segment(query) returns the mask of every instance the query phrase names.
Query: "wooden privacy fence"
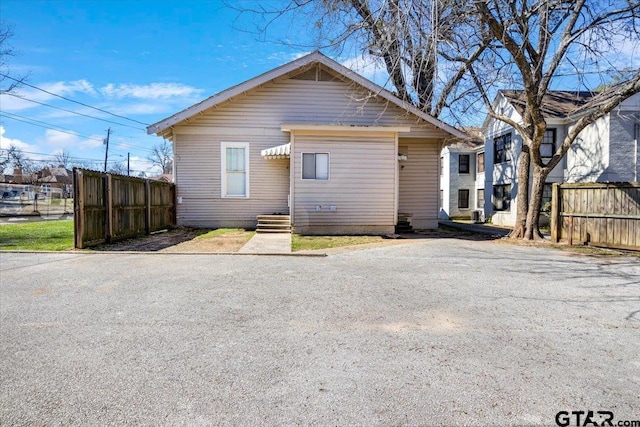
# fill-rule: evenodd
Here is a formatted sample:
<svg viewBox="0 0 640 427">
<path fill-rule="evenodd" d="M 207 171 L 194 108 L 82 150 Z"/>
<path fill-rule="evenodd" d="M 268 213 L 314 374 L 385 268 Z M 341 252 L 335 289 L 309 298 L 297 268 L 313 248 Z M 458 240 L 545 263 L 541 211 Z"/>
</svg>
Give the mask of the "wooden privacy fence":
<svg viewBox="0 0 640 427">
<path fill-rule="evenodd" d="M 77 168 L 73 170 L 75 194 L 74 203 L 74 220 L 75 248 L 82 248 L 146 234 L 171 227 L 176 225 L 175 188 L 174 184 L 133 177 L 110 174 Z"/>
<path fill-rule="evenodd" d="M 640 182 L 631 183 L 595 183 L 573 184 L 554 184 L 552 193 L 551 232 L 552 241 L 556 243 L 561 240 L 565 240 L 571 245 L 575 243 L 626 249 L 640 249 Z"/>
</svg>

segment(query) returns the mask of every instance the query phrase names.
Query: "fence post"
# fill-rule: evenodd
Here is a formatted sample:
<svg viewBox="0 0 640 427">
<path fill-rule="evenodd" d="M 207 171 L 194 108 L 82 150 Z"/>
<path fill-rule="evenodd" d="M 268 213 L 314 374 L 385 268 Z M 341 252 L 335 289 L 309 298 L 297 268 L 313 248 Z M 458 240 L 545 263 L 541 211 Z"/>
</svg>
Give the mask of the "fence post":
<svg viewBox="0 0 640 427">
<path fill-rule="evenodd" d="M 84 248 L 83 241 L 85 222 L 84 193 L 84 181 L 82 171 L 76 168 L 73 169 L 74 201 L 74 232 L 75 248 L 82 249 Z"/>
<path fill-rule="evenodd" d="M 111 242 L 113 235 L 113 206 L 112 183 L 112 175 L 108 173 L 105 177 L 105 189 L 106 195 L 105 199 L 106 209 L 106 242 L 109 243 Z"/>
<path fill-rule="evenodd" d="M 551 231 L 551 239 L 552 243 L 558 243 L 559 239 L 559 227 L 561 223 L 559 213 L 560 215 L 559 184 L 555 182 L 552 186 L 552 196 L 550 225 Z"/>
<path fill-rule="evenodd" d="M 151 195 L 150 180 L 145 178 L 145 231 L 146 235 L 149 235 L 151 230 Z"/>
</svg>

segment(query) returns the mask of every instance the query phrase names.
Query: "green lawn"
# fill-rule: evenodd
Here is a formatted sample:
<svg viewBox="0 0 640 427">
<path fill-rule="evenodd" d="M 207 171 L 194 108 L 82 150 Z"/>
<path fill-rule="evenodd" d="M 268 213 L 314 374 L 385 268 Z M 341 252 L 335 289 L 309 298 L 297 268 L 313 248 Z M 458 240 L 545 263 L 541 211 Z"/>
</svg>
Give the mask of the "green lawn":
<svg viewBox="0 0 640 427">
<path fill-rule="evenodd" d="M 301 236 L 293 233 L 292 238 L 292 250 L 293 252 L 305 250 L 315 250 L 363 244 L 379 242 L 383 240 L 381 236 Z"/>
<path fill-rule="evenodd" d="M 38 250 L 61 251 L 73 249 L 74 245 L 74 233 L 72 220 L 56 220 L 52 221 L 45 221 L 16 224 L 6 224 L 0 225 L 0 250 Z"/>
<path fill-rule="evenodd" d="M 197 239 L 205 239 L 217 237 L 221 235 L 233 233 L 247 233 L 247 241 L 251 238 L 255 232 L 248 232 L 244 229 L 240 228 L 218 228 L 220 229 L 215 229 L 199 235 L 198 234 Z"/>
</svg>

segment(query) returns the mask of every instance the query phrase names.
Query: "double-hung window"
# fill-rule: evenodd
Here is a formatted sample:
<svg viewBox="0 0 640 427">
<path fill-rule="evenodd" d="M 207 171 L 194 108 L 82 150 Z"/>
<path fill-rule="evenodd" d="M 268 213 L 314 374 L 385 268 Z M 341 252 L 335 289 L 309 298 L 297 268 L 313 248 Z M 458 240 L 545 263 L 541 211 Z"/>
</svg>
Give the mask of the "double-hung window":
<svg viewBox="0 0 640 427">
<path fill-rule="evenodd" d="M 556 129 L 548 129 L 545 130 L 542 142 L 540 146 L 540 154 L 543 159 L 550 159 L 553 155 L 556 149 Z"/>
<path fill-rule="evenodd" d="M 470 167 L 470 155 L 466 154 L 460 154 L 459 157 L 459 173 L 462 174 L 469 174 L 470 170 L 469 165 Z"/>
<path fill-rule="evenodd" d="M 458 208 L 461 209 L 468 209 L 469 207 L 469 190 L 467 189 L 462 189 L 458 190 Z"/>
<path fill-rule="evenodd" d="M 249 144 L 238 142 L 221 142 L 221 198 L 249 198 Z"/>
<path fill-rule="evenodd" d="M 511 184 L 503 184 L 501 185 L 493 185 L 493 205 L 494 211 L 510 211 L 510 202 Z"/>
<path fill-rule="evenodd" d="M 483 173 L 485 169 L 484 166 L 484 152 L 482 152 L 477 154 L 477 173 Z"/>
<path fill-rule="evenodd" d="M 512 158 L 511 150 L 512 146 L 512 137 L 511 133 L 508 133 L 495 138 L 494 139 L 494 163 L 496 164 L 506 162 L 511 160 Z"/>
<path fill-rule="evenodd" d="M 302 179 L 307 180 L 329 180 L 329 153 L 302 153 Z"/>
</svg>

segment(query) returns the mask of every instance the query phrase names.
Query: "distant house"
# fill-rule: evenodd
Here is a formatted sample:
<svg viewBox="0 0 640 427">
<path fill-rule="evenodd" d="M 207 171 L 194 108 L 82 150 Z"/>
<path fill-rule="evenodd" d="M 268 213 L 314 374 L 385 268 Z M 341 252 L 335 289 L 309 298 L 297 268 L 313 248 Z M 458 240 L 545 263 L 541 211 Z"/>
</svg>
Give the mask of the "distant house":
<svg viewBox="0 0 640 427">
<path fill-rule="evenodd" d="M 466 132 L 471 136 L 470 140 L 456 143 L 444 147 L 441 153 L 441 167 L 440 206 L 439 219 L 457 218 L 462 219 L 470 219 L 474 217 L 474 212 L 479 212 L 480 216 L 476 219 L 481 219 L 484 212 L 484 141 L 481 132 L 475 129 L 470 129 Z"/>
<path fill-rule="evenodd" d="M 178 196 L 177 215 L 179 225 L 206 227 L 256 227 L 258 214 L 289 214 L 292 231 L 304 234 L 384 234 L 393 232 L 400 218 L 406 218 L 414 228 L 436 228 L 438 219 L 439 153 L 444 145 L 467 136 L 463 133 L 404 102 L 388 91 L 323 55 L 315 52 L 217 94 L 147 128 L 149 132 L 173 141 L 175 161 L 174 173 Z"/>
<path fill-rule="evenodd" d="M 48 195 L 53 194 L 62 197 L 70 197 L 73 193 L 73 172 L 60 165 L 59 167 L 45 167 L 36 173 L 36 183 L 40 185 L 40 191 Z"/>
<path fill-rule="evenodd" d="M 640 158 L 638 143 L 640 136 L 640 93 L 626 100 L 616 109 L 587 127 L 581 132 L 563 160 L 549 175 L 544 189 L 543 204 L 551 199 L 551 185 L 555 182 L 625 182 L 638 180 L 638 165 Z M 483 127 L 485 140 L 485 214 L 497 225 L 515 226 L 517 192 L 517 160 L 522 149 L 522 139 L 512 126 L 487 116 Z M 571 127 L 586 112 L 584 106 L 594 93 L 588 92 L 550 91 L 543 100 L 543 114 L 548 125 L 541 149 L 541 154 L 550 158 Z M 522 91 L 504 90 L 498 94 L 493 108 L 520 123 L 526 103 Z"/>
<path fill-rule="evenodd" d="M 173 174 L 169 173 L 170 174 L 162 174 L 157 176 L 151 177 L 148 178 L 151 180 L 153 180 L 163 182 L 172 183 L 173 181 Z"/>
</svg>

